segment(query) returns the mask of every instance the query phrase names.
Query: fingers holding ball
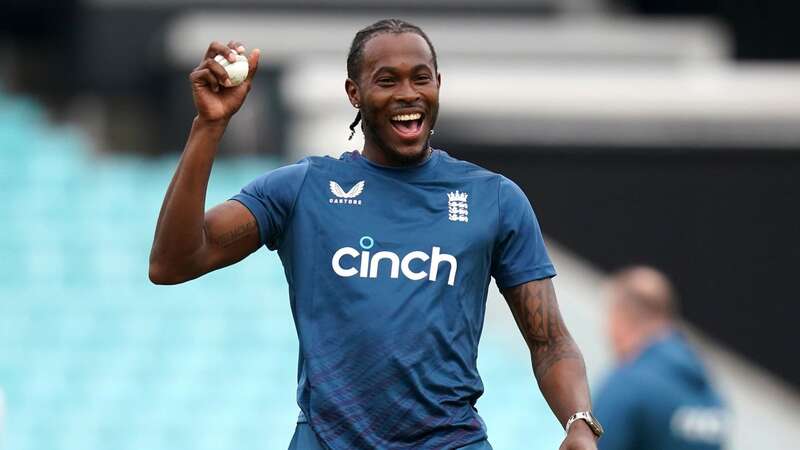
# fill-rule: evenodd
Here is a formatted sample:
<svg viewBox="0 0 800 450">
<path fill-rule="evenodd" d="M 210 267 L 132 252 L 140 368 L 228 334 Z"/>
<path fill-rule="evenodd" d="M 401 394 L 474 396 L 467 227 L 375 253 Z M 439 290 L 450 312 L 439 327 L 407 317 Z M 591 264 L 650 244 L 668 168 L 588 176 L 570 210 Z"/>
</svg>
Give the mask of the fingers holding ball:
<svg viewBox="0 0 800 450">
<path fill-rule="evenodd" d="M 214 61 L 224 69 L 227 75 L 227 79 L 231 82 L 224 85 L 234 87 L 240 85 L 246 80 L 249 70 L 249 64 L 246 56 L 236 53 L 234 62 L 232 62 L 223 55 L 219 55 L 215 56 Z"/>
<path fill-rule="evenodd" d="M 249 59 L 245 54 L 246 48 L 241 42 L 232 40 L 225 45 L 215 41 L 210 44 L 200 65 L 195 69 L 195 73 L 190 78 L 196 81 L 205 82 L 214 92 L 218 92 L 220 88 L 238 86 L 245 82 L 248 77 L 252 77 L 258 57 L 258 50 L 252 51 Z"/>
</svg>

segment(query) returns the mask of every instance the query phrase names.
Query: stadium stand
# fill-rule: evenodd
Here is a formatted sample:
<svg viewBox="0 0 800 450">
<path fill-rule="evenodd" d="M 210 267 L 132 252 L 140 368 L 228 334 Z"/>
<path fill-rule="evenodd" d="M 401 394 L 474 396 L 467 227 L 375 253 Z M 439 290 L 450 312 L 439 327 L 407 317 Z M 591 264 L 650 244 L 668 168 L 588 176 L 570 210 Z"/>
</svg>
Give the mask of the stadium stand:
<svg viewBox="0 0 800 450">
<path fill-rule="evenodd" d="M 260 253 L 249 263 L 184 286 L 158 289 L 147 281 L 146 268 L 154 217 L 175 159 L 145 161 L 137 159 L 90 160 L 87 142 L 72 130 L 50 128 L 40 107 L 30 101 L 5 97 L 0 108 L 1 182 L 6 199 L 2 207 L 0 306 L 0 386 L 7 394 L 8 449 L 165 448 L 279 448 L 288 442 L 294 417 L 293 390 L 296 347 L 280 266 L 270 254 Z M 211 200 L 221 200 L 254 175 L 260 165 L 238 159 L 218 165 Z"/>
</svg>

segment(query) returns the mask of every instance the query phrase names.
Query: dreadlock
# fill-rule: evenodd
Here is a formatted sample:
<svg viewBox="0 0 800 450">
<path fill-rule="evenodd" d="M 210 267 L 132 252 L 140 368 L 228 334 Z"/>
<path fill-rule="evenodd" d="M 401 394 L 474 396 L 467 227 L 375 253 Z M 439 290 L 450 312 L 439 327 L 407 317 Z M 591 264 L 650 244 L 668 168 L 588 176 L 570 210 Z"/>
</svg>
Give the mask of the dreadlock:
<svg viewBox="0 0 800 450">
<path fill-rule="evenodd" d="M 391 33 L 395 34 L 408 33 L 413 33 L 419 35 L 425 40 L 429 47 L 433 58 L 434 69 L 438 71 L 437 58 L 433 45 L 427 35 L 417 26 L 399 19 L 383 19 L 368 26 L 357 32 L 352 42 L 347 60 L 347 72 L 348 78 L 357 82 L 359 78 L 363 61 L 363 53 L 365 45 L 369 40 L 377 35 Z M 360 110 L 349 127 L 351 133 L 348 140 L 352 139 L 355 133 L 355 128 L 362 119 Z"/>
</svg>

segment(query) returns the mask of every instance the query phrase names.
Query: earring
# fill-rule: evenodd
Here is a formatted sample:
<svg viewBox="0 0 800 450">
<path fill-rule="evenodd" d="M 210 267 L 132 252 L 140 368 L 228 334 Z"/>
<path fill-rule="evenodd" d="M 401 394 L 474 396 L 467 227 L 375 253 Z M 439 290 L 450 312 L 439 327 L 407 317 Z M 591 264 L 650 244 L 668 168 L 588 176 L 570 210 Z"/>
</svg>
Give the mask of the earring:
<svg viewBox="0 0 800 450">
<path fill-rule="evenodd" d="M 433 129 L 430 130 L 430 135 L 434 135 L 435 134 L 435 130 Z"/>
<path fill-rule="evenodd" d="M 354 107 L 358 109 L 359 107 L 360 109 L 360 106 L 357 102 L 355 105 L 354 103 Z"/>
</svg>

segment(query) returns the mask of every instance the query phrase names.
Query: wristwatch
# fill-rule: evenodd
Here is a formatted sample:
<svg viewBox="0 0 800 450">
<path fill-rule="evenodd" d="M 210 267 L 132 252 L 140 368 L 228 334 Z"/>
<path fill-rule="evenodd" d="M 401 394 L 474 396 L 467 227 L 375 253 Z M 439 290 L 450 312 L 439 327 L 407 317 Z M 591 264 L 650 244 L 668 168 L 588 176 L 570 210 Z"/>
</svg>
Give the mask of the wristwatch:
<svg viewBox="0 0 800 450">
<path fill-rule="evenodd" d="M 577 420 L 581 420 L 585 421 L 595 436 L 599 438 L 604 432 L 603 427 L 595 417 L 590 411 L 581 411 L 583 412 L 578 412 L 572 415 L 568 420 L 565 427 L 565 431 L 568 433 L 571 425 Z"/>
</svg>

